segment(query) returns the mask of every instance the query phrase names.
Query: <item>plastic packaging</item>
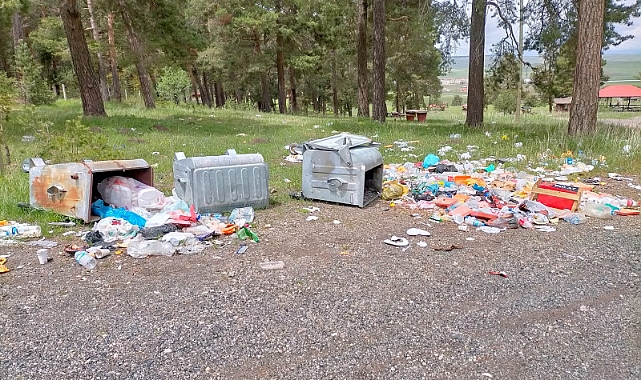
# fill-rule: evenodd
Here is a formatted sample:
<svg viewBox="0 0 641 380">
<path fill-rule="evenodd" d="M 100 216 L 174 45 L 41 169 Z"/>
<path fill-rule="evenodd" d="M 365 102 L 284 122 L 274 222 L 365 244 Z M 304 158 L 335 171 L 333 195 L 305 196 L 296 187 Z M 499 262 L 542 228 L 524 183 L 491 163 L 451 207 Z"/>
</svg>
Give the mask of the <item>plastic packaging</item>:
<svg viewBox="0 0 641 380">
<path fill-rule="evenodd" d="M 76 261 L 77 262 L 87 270 L 91 270 L 95 268 L 97 264 L 96 259 L 90 255 L 87 251 L 77 251 L 74 256 Z"/>
<path fill-rule="evenodd" d="M 144 258 L 150 255 L 160 255 L 169 256 L 173 255 L 176 249 L 170 242 L 161 241 L 157 240 L 141 240 L 143 241 L 134 240 L 129 243 L 127 249 L 127 254 L 135 258 Z"/>
<path fill-rule="evenodd" d="M 47 263 L 50 259 L 49 254 L 49 250 L 44 248 L 42 249 L 37 250 L 37 256 L 40 264 L 43 265 Z"/>
<path fill-rule="evenodd" d="M 168 233 L 177 231 L 177 227 L 172 224 L 166 224 L 158 226 L 150 227 L 145 227 L 141 232 L 142 236 L 147 239 L 156 239 L 161 237 Z"/>
<path fill-rule="evenodd" d="M 573 213 L 564 217 L 563 220 L 574 225 L 577 225 L 582 223 L 586 220 L 586 216 L 585 214 L 577 213 Z"/>
<path fill-rule="evenodd" d="M 98 259 L 101 259 L 110 255 L 111 253 L 109 249 L 97 247 L 91 247 L 87 249 L 87 252 L 92 256 Z"/>
<path fill-rule="evenodd" d="M 587 216 L 596 218 L 601 219 L 608 219 L 612 218 L 613 210 L 609 207 L 605 205 L 601 204 L 592 203 L 588 203 L 582 208 L 583 213 Z"/>
<path fill-rule="evenodd" d="M 230 222 L 240 224 L 235 221 L 242 219 L 247 223 L 252 223 L 254 219 L 254 211 L 253 207 L 244 207 L 242 208 L 236 208 L 232 210 L 229 219 Z"/>
<path fill-rule="evenodd" d="M 92 213 L 102 218 L 111 217 L 119 218 L 124 219 L 129 222 L 141 228 L 146 225 L 146 220 L 139 215 L 127 210 L 124 208 L 116 208 L 105 205 L 104 201 L 101 198 L 92 204 L 91 209 Z"/>
<path fill-rule="evenodd" d="M 165 203 L 165 197 L 163 193 L 158 190 L 139 181 L 128 177 L 114 176 L 105 179 L 96 186 L 98 190 L 105 202 L 118 208 L 123 207 L 128 210 L 137 207 L 141 207 L 147 209 L 161 209 Z"/>
</svg>

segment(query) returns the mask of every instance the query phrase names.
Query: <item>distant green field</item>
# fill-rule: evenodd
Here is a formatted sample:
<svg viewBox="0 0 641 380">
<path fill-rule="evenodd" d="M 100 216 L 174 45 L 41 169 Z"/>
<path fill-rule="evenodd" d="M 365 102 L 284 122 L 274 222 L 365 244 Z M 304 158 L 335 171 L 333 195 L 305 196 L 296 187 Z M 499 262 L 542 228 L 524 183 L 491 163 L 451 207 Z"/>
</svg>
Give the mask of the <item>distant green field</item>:
<svg viewBox="0 0 641 380">
<path fill-rule="evenodd" d="M 604 70 L 605 75 L 609 76 L 609 80 L 608 84 L 613 84 L 609 82 L 622 82 L 641 86 L 641 80 L 635 77 L 640 76 L 641 68 L 641 54 L 614 54 L 604 56 L 606 63 Z M 457 79 L 462 78 L 467 79 L 468 75 L 468 70 L 469 60 L 467 56 L 464 57 L 455 57 L 449 73 L 440 78 L 452 78 Z M 525 56 L 524 60 L 534 66 L 542 64 L 542 58 L 535 56 Z M 485 56 L 485 66 L 487 67 L 492 63 L 493 56 Z M 529 77 L 531 69 L 524 67 L 524 77 Z"/>
</svg>

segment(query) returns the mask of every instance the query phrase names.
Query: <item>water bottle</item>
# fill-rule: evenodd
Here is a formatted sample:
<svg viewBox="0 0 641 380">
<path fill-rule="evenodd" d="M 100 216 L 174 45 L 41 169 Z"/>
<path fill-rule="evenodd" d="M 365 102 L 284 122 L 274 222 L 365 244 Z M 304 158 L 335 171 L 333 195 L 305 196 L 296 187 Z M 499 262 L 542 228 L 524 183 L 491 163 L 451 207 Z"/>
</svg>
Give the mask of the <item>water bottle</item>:
<svg viewBox="0 0 641 380">
<path fill-rule="evenodd" d="M 17 230 L 19 235 L 26 237 L 38 237 L 42 236 L 41 227 L 37 225 L 24 225 L 22 226 L 17 226 Z"/>
<path fill-rule="evenodd" d="M 74 256 L 76 261 L 77 262 L 85 268 L 89 270 L 91 270 L 95 268 L 97 264 L 96 259 L 90 255 L 87 251 L 77 251 Z"/>
<path fill-rule="evenodd" d="M 484 223 L 477 219 L 473 217 L 466 217 L 465 219 L 465 223 L 472 226 L 477 227 L 483 226 L 484 224 Z"/>
</svg>

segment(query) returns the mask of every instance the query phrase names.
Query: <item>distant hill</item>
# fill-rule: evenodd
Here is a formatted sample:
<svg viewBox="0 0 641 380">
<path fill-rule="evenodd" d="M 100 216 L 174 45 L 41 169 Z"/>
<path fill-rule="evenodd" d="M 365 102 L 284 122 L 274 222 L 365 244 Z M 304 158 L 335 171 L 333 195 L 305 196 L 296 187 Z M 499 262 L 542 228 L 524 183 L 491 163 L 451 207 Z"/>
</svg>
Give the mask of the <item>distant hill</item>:
<svg viewBox="0 0 641 380">
<path fill-rule="evenodd" d="M 604 73 L 609 76 L 609 81 L 619 81 L 634 80 L 639 74 L 641 70 L 641 54 L 613 54 L 604 56 L 606 63 L 604 67 Z M 456 56 L 449 72 L 445 75 L 440 78 L 468 78 L 469 57 L 465 56 Z M 525 56 L 524 60 L 534 66 L 542 64 L 542 58 L 538 56 Z M 490 65 L 494 56 L 489 55 L 485 57 L 485 64 L 486 68 Z M 531 71 L 528 67 L 524 67 L 524 75 L 527 79 Z"/>
</svg>

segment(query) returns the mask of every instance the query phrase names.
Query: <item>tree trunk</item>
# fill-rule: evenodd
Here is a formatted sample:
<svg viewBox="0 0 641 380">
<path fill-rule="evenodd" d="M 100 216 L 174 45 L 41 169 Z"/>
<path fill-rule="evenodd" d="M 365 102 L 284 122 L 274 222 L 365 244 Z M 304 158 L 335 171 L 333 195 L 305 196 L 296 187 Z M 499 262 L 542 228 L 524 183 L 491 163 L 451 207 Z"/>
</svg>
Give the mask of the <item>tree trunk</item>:
<svg viewBox="0 0 641 380">
<path fill-rule="evenodd" d="M 108 39 L 109 49 L 110 63 L 112 76 L 113 94 L 112 99 L 120 102 L 122 99 L 121 92 L 122 94 L 119 78 L 115 44 L 114 30 L 113 26 L 114 20 L 114 13 L 110 12 L 108 15 Z"/>
<path fill-rule="evenodd" d="M 568 127 L 568 134 L 575 135 L 583 133 L 592 134 L 596 129 L 598 106 L 598 97 L 601 75 L 601 53 L 603 34 L 603 26 L 605 2 L 601 0 L 579 0 L 578 27 L 577 60 L 574 73 L 574 82 L 572 102 L 570 106 L 570 115 Z"/>
<path fill-rule="evenodd" d="M 284 43 L 282 34 L 280 30 L 281 22 L 280 18 L 282 6 L 282 0 L 276 0 L 276 12 L 278 16 L 276 23 L 277 27 L 276 36 L 276 62 L 277 70 L 278 92 L 278 101 L 279 113 L 283 114 L 287 112 L 286 103 L 285 76 L 284 59 L 284 55 L 283 51 L 284 47 Z"/>
<path fill-rule="evenodd" d="M 374 0 L 372 16 L 373 22 L 373 85 L 372 108 L 372 119 L 381 123 L 385 122 L 387 112 L 386 107 L 385 65 L 386 61 L 385 50 L 385 0 Z"/>
<path fill-rule="evenodd" d="M 150 77 L 147 70 L 146 59 L 141 43 L 133 28 L 132 22 L 128 13 L 124 0 L 118 0 L 121 15 L 125 29 L 125 33 L 131 49 L 137 59 L 135 63 L 140 84 L 140 88 L 144 103 L 147 108 L 155 108 L 155 102 Z"/>
<path fill-rule="evenodd" d="M 486 10 L 487 0 L 473 0 L 472 5 L 469 53 L 469 65 L 468 94 L 466 120 L 465 125 L 471 127 L 477 127 L 482 126 L 483 122 L 484 102 L 484 56 L 485 34 Z"/>
<path fill-rule="evenodd" d="M 99 78 L 99 82 L 101 94 L 104 101 L 110 100 L 106 74 L 106 67 L 103 58 L 102 53 L 99 49 L 96 55 L 97 55 L 97 59 L 99 71 L 98 70 Z M 94 40 L 98 45 L 100 50 L 100 37 L 96 20 L 94 15 L 93 0 L 86 0 L 89 14 L 89 18 L 92 31 L 92 35 Z"/>
<path fill-rule="evenodd" d="M 217 81 L 218 82 L 214 82 L 214 89 L 216 100 L 216 105 L 219 109 L 220 108 L 224 107 L 225 103 L 225 97 L 223 88 L 221 83 Z"/>
<path fill-rule="evenodd" d="M 268 113 L 272 111 L 271 106 L 271 98 L 269 86 L 268 78 L 266 73 L 261 73 L 261 102 L 260 111 Z"/>
<path fill-rule="evenodd" d="M 73 64 L 74 69 L 78 82 L 83 108 L 83 114 L 86 116 L 107 116 L 104 108 L 104 104 L 100 92 L 98 81 L 92 66 L 90 55 L 84 33 L 81 17 L 76 0 L 64 0 L 60 5 L 60 12 Z"/>
<path fill-rule="evenodd" d="M 211 108 L 213 104 L 212 99 L 213 98 L 212 94 L 211 87 L 207 73 L 207 72 L 203 71 L 202 75 L 202 79 L 201 96 L 204 96 L 205 101 L 205 105 L 206 103 L 210 109 Z M 200 82 L 200 78 L 199 80 L 197 76 L 198 82 L 199 84 Z"/>
<path fill-rule="evenodd" d="M 20 13 L 17 11 L 12 14 L 12 32 L 14 47 L 14 52 L 21 40 L 25 39 L 24 30 L 22 24 L 22 18 Z"/>
<path fill-rule="evenodd" d="M 337 86 L 337 80 L 336 57 L 336 51 L 334 50 L 332 51 L 331 74 L 332 100 L 334 115 L 338 117 L 339 111 L 338 93 Z"/>
<path fill-rule="evenodd" d="M 296 79 L 295 77 L 294 68 L 290 66 L 289 71 L 291 93 L 290 102 L 291 111 L 292 113 L 296 113 L 300 111 L 298 103 L 296 84 Z"/>
<path fill-rule="evenodd" d="M 400 102 L 399 97 L 400 97 L 399 93 L 400 89 L 400 86 L 397 80 L 396 84 L 395 99 L 395 104 L 396 112 L 399 113 L 400 113 Z"/>
<path fill-rule="evenodd" d="M 189 64 L 187 66 L 187 70 L 192 86 L 194 97 L 196 101 L 197 104 L 200 104 L 200 100 L 202 96 L 201 86 L 197 78 L 198 73 L 197 72 L 193 65 Z M 191 100 L 191 95 L 190 98 Z"/>
<path fill-rule="evenodd" d="M 369 117 L 368 83 L 367 60 L 367 0 L 358 0 L 358 26 L 357 49 L 358 100 L 358 116 L 363 117 Z"/>
</svg>

